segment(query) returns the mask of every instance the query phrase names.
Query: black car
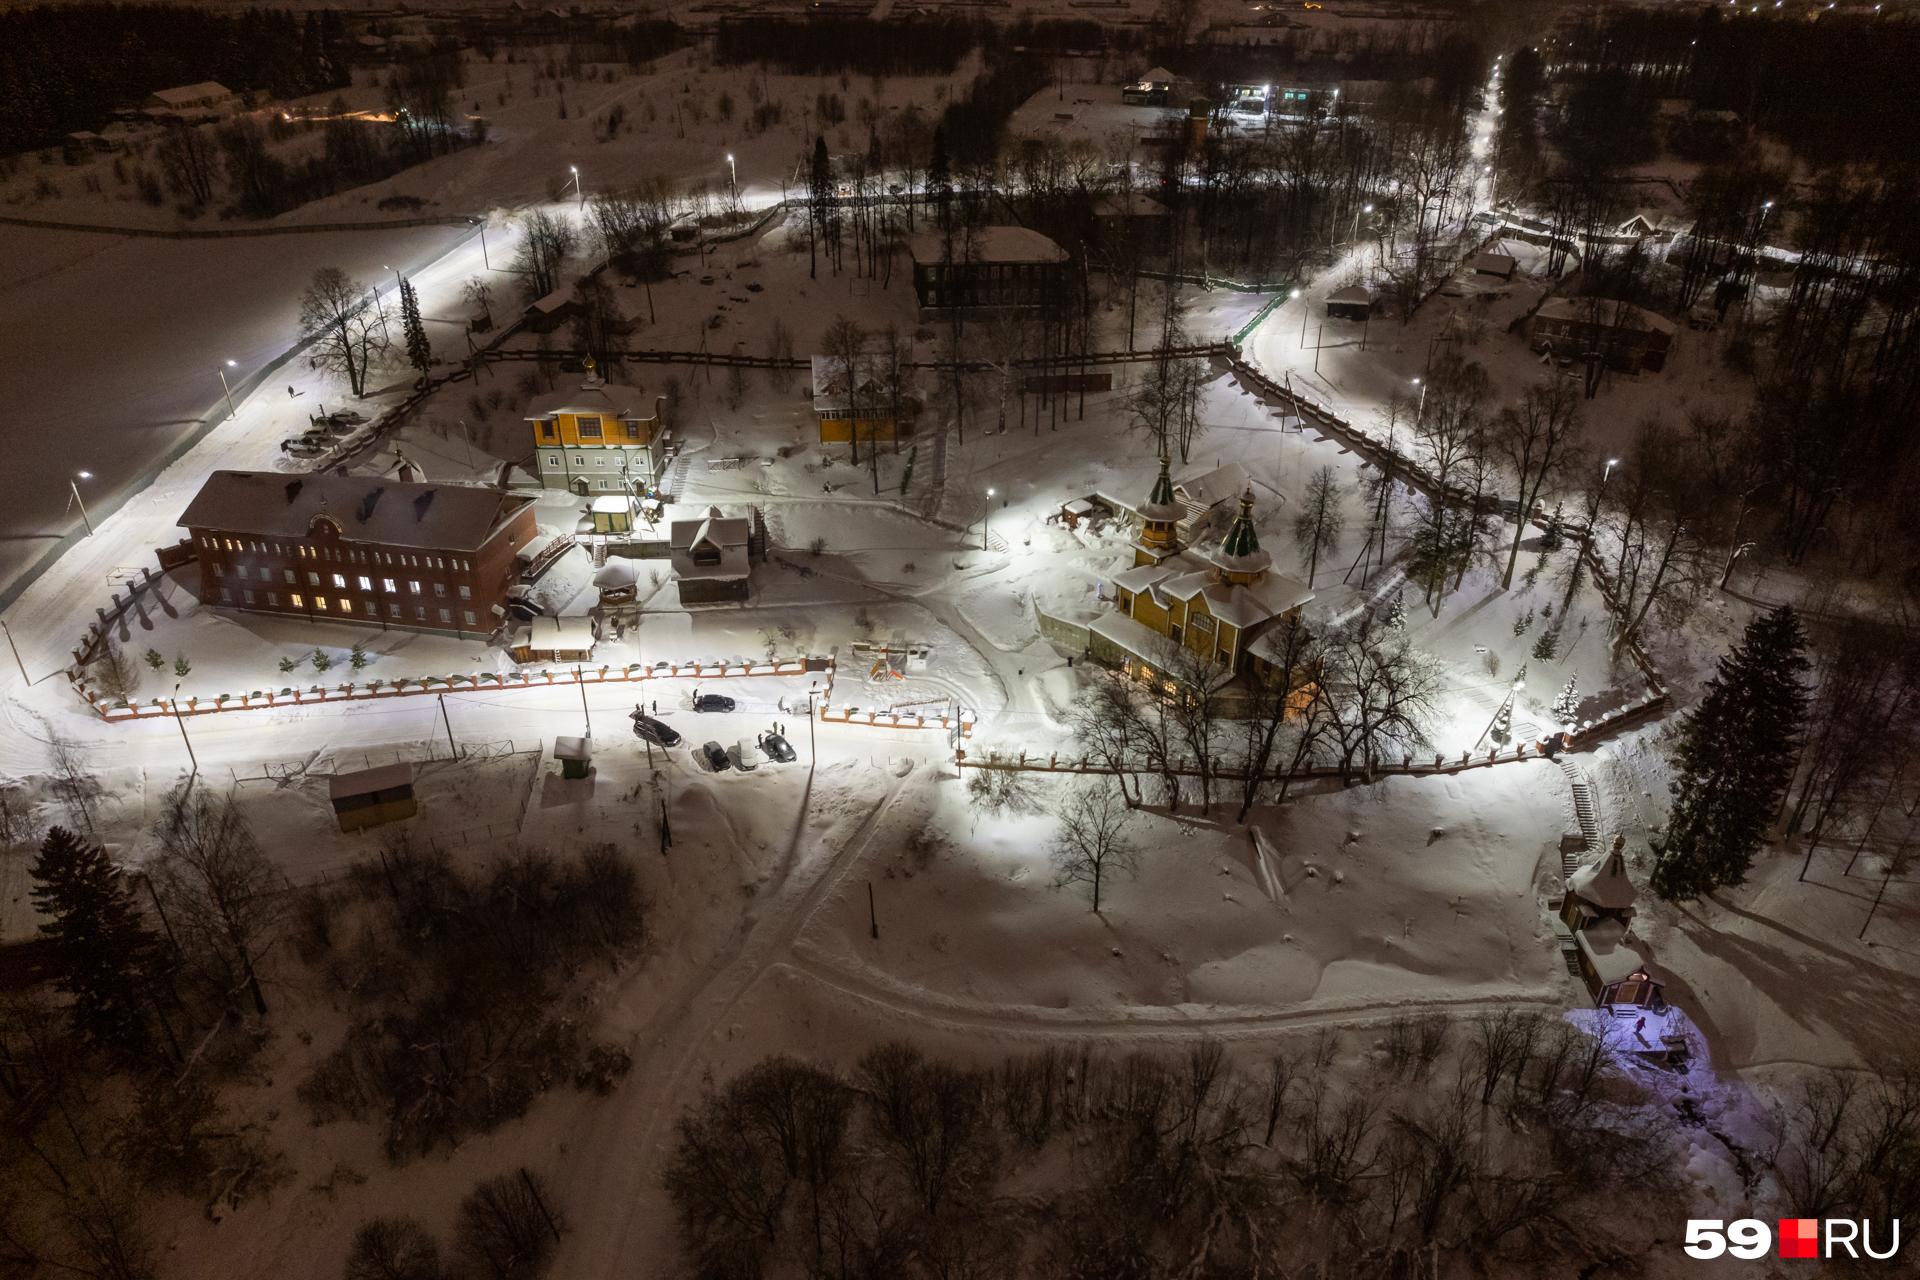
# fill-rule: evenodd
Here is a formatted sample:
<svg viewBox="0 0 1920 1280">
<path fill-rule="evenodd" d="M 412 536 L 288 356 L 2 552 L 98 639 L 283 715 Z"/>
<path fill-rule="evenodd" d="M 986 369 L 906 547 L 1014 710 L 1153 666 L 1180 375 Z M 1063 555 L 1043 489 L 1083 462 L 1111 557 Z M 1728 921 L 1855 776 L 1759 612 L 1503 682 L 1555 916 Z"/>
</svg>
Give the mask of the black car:
<svg viewBox="0 0 1920 1280">
<path fill-rule="evenodd" d="M 662 747 L 671 747 L 679 745 L 682 740 L 681 736 L 667 724 L 636 710 L 631 715 L 634 731 L 637 736 Z"/>
<path fill-rule="evenodd" d="M 796 752 L 783 735 L 776 733 L 766 733 L 759 738 L 759 746 L 774 762 L 785 763 L 794 762 L 797 758 Z"/>
<path fill-rule="evenodd" d="M 718 742 L 710 741 L 701 748 L 701 752 L 712 772 L 716 773 L 727 770 L 730 766 L 729 758 L 724 748 Z"/>
<path fill-rule="evenodd" d="M 715 694 L 703 694 L 695 697 L 693 701 L 693 710 L 697 712 L 731 712 L 735 710 L 735 702 L 732 698 Z"/>
</svg>

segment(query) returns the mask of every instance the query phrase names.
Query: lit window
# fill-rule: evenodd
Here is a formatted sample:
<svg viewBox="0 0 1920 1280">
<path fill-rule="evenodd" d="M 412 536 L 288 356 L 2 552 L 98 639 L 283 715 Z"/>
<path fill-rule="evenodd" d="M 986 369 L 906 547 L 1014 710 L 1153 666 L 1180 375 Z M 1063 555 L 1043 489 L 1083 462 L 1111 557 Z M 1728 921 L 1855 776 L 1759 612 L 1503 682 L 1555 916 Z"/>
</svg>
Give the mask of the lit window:
<svg viewBox="0 0 1920 1280">
<path fill-rule="evenodd" d="M 317 595 L 314 598 L 314 603 L 317 610 L 323 612 L 327 611 L 329 606 L 325 597 Z"/>
<path fill-rule="evenodd" d="M 470 587 L 466 585 L 460 585 L 458 588 L 458 595 L 463 600 L 468 600 L 472 599 Z"/>
<path fill-rule="evenodd" d="M 363 591 L 372 591 L 372 584 L 370 578 L 364 575 L 360 575 L 357 579 L 359 589 Z"/>
<path fill-rule="evenodd" d="M 344 575 L 336 573 L 332 575 L 332 584 L 335 588 L 344 589 L 347 585 L 347 581 Z"/>
<path fill-rule="evenodd" d="M 305 608 L 303 595 L 297 593 L 290 593 L 290 599 L 291 603 L 294 608 Z"/>
<path fill-rule="evenodd" d="M 353 604 L 351 598 L 343 597 L 338 601 L 339 612 L 350 614 L 353 612 Z"/>
<path fill-rule="evenodd" d="M 417 595 L 422 593 L 422 586 L 419 580 L 409 580 L 409 589 L 411 593 Z"/>
<path fill-rule="evenodd" d="M 391 594 L 397 593 L 397 586 L 395 580 L 391 578 L 382 578 L 383 589 L 386 593 Z"/>
</svg>

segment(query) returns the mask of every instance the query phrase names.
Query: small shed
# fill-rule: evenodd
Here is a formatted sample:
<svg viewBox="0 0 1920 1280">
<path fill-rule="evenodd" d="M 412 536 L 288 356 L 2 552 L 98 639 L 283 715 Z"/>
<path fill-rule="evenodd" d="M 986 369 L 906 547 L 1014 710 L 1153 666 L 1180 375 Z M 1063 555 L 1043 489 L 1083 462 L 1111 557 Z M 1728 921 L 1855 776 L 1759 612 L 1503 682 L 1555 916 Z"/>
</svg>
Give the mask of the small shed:
<svg viewBox="0 0 1920 1280">
<path fill-rule="evenodd" d="M 600 605 L 632 604 L 637 599 L 638 561 L 622 556 L 610 556 L 606 563 L 594 574 L 592 585 L 598 591 Z"/>
<path fill-rule="evenodd" d="M 556 736 L 553 757 L 561 763 L 563 777 L 569 779 L 583 779 L 589 776 L 591 769 L 592 747 L 590 737 Z"/>
<path fill-rule="evenodd" d="M 1476 274 L 1494 276 L 1503 280 L 1510 280 L 1517 269 L 1517 260 L 1509 255 L 1493 252 L 1474 254 L 1468 260 L 1468 267 Z"/>
<path fill-rule="evenodd" d="M 511 655 L 516 662 L 524 663 L 537 661 L 582 662 L 589 660 L 596 641 L 592 619 L 586 616 L 570 616 L 534 620 L 515 634 Z"/>
<path fill-rule="evenodd" d="M 410 818 L 418 812 L 412 764 L 401 762 L 334 775 L 329 781 L 329 797 L 340 831 L 350 832 Z"/>
<path fill-rule="evenodd" d="M 1364 321 L 1369 320 L 1373 307 L 1373 297 L 1370 291 L 1360 286 L 1350 286 L 1328 294 L 1325 301 L 1325 314 L 1328 319 Z"/>
<path fill-rule="evenodd" d="M 570 288 L 563 287 L 529 304 L 524 313 L 528 329 L 536 333 L 551 333 L 578 314 L 580 310 L 579 302 Z"/>
<path fill-rule="evenodd" d="M 592 532 L 600 534 L 625 533 L 632 531 L 634 502 L 631 496 L 626 494 L 608 494 L 592 498 L 589 511 Z"/>
<path fill-rule="evenodd" d="M 1084 498 L 1078 498 L 1064 503 L 1058 518 L 1069 529 L 1077 529 L 1082 521 L 1090 520 L 1096 511 L 1091 501 Z"/>
</svg>

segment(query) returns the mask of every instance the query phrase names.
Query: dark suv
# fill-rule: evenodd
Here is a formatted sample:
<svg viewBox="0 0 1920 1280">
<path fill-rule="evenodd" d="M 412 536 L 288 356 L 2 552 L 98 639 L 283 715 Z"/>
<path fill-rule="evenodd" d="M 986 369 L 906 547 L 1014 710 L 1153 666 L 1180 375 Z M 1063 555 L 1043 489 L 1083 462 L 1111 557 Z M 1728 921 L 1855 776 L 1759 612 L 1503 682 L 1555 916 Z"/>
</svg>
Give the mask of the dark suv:
<svg viewBox="0 0 1920 1280">
<path fill-rule="evenodd" d="M 636 710 L 631 715 L 635 735 L 664 748 L 678 746 L 682 739 L 678 733 L 665 723 Z"/>
<path fill-rule="evenodd" d="M 731 712 L 735 710 L 735 702 L 732 698 L 715 694 L 702 694 L 694 698 L 693 710 L 697 712 Z"/>
</svg>

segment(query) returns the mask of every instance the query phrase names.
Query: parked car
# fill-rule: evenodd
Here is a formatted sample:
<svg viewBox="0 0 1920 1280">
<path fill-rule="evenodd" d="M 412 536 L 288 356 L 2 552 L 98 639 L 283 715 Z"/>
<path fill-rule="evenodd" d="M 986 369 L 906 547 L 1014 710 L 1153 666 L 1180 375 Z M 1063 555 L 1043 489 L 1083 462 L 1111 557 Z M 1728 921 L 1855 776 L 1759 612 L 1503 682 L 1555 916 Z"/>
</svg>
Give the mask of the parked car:
<svg viewBox="0 0 1920 1280">
<path fill-rule="evenodd" d="M 767 733 L 761 736 L 758 744 L 771 760 L 781 763 L 795 762 L 797 754 L 784 736 L 777 733 Z"/>
<path fill-rule="evenodd" d="M 711 771 L 716 772 L 726 771 L 729 767 L 729 759 L 726 751 L 718 742 L 710 741 L 701 747 L 701 753 Z"/>
<path fill-rule="evenodd" d="M 296 457 L 307 458 L 317 457 L 327 449 L 326 444 L 304 435 L 299 437 L 283 440 L 280 446 L 284 452 Z"/>
<path fill-rule="evenodd" d="M 368 420 L 364 414 L 352 409 L 344 409 L 333 412 L 330 416 L 334 422 L 349 425 L 358 425 L 363 424 Z"/>
<path fill-rule="evenodd" d="M 634 732 L 637 736 L 664 748 L 679 745 L 682 739 L 679 733 L 663 722 L 637 710 L 631 714 Z"/>
<path fill-rule="evenodd" d="M 731 712 L 735 710 L 736 703 L 732 698 L 715 694 L 703 694 L 695 697 L 693 703 L 693 710 L 697 712 Z"/>
<path fill-rule="evenodd" d="M 752 741 L 742 738 L 736 744 L 731 757 L 735 766 L 742 771 L 751 771 L 757 768 L 760 760 L 760 753 Z"/>
</svg>

